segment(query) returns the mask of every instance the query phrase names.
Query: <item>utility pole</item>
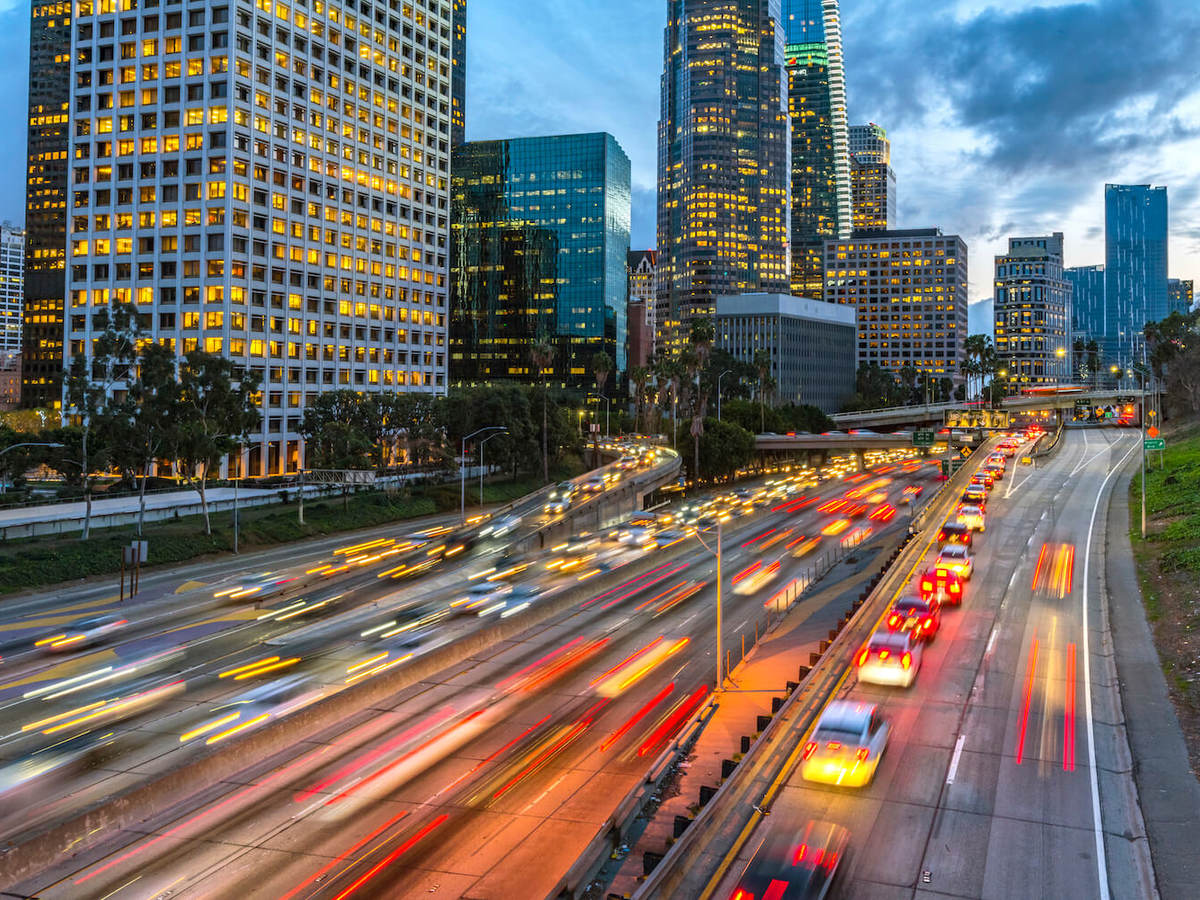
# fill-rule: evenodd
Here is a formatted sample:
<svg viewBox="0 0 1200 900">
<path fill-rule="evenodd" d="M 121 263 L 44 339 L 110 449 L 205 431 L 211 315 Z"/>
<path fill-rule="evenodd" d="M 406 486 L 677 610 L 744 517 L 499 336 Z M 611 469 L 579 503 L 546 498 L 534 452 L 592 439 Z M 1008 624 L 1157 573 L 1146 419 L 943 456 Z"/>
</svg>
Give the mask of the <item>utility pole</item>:
<svg viewBox="0 0 1200 900">
<path fill-rule="evenodd" d="M 718 517 L 717 530 L 716 566 L 716 674 L 715 693 L 719 693 L 723 688 L 724 677 L 722 668 L 723 652 L 722 617 L 722 522 Z"/>
</svg>

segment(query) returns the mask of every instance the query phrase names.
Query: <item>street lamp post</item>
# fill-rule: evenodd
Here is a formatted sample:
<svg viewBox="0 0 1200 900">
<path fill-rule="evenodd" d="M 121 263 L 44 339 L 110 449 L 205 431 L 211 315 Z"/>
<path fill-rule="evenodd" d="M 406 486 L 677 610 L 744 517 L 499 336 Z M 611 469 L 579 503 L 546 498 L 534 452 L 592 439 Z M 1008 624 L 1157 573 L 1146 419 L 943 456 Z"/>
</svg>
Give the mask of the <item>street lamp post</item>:
<svg viewBox="0 0 1200 900">
<path fill-rule="evenodd" d="M 466 442 L 477 435 L 488 431 L 507 430 L 504 426 L 485 426 L 463 437 L 460 450 L 460 461 L 465 457 L 466 449 Z M 465 465 L 460 465 L 460 496 L 461 518 L 464 525 L 466 520 L 465 511 Z"/>
<path fill-rule="evenodd" d="M 719 422 L 721 419 L 721 406 L 722 402 L 721 385 L 721 381 L 725 375 L 732 374 L 732 370 L 726 370 L 721 372 L 717 380 L 717 418 Z"/>
<path fill-rule="evenodd" d="M 484 446 L 489 439 L 507 433 L 507 429 L 499 431 L 496 431 L 484 437 L 479 441 L 480 455 L 480 486 L 479 490 L 480 504 L 481 512 L 484 506 L 483 494 L 484 480 L 486 469 L 484 462 Z"/>
<path fill-rule="evenodd" d="M 716 535 L 716 546 L 715 550 L 706 545 L 698 529 L 696 533 L 697 538 L 705 549 L 714 554 L 716 559 L 716 679 L 714 693 L 719 693 L 723 688 L 724 677 L 723 668 L 723 661 L 724 657 L 722 628 L 723 602 L 722 569 L 723 556 L 722 539 L 723 534 L 722 525 L 722 520 L 718 517 Z"/>
</svg>

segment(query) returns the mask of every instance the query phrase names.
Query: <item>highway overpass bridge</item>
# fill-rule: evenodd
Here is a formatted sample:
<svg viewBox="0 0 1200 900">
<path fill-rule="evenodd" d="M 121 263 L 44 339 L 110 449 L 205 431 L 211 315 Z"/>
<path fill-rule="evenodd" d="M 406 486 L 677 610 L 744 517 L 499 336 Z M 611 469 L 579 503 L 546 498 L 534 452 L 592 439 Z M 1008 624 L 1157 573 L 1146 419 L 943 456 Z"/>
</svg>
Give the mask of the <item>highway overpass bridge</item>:
<svg viewBox="0 0 1200 900">
<path fill-rule="evenodd" d="M 838 428 L 895 428 L 946 423 L 946 414 L 958 411 L 983 411 L 983 407 L 974 407 L 957 402 L 924 405 L 839 413 L 830 417 Z M 1000 410 L 1016 413 L 1052 410 L 1075 409 L 1077 402 L 1086 401 L 1092 406 L 1109 406 L 1119 403 L 1130 403 L 1136 408 L 1140 406 L 1140 394 L 1129 390 L 1085 390 L 1045 395 L 1007 397 Z"/>
</svg>

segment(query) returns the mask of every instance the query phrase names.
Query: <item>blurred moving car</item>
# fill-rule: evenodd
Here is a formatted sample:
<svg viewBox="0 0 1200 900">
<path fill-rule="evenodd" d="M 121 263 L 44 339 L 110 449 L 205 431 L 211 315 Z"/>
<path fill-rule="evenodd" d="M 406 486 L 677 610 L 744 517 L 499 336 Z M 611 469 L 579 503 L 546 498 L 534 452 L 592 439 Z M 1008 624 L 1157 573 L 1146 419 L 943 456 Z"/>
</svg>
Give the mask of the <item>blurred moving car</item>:
<svg viewBox="0 0 1200 900">
<path fill-rule="evenodd" d="M 958 509 L 956 515 L 957 522 L 964 525 L 973 531 L 985 532 L 986 528 L 984 508 L 977 504 L 961 504 Z"/>
<path fill-rule="evenodd" d="M 973 573 L 973 558 L 967 546 L 959 544 L 948 544 L 940 549 L 935 561 L 934 567 L 948 569 L 965 580 L 969 580 Z"/>
<path fill-rule="evenodd" d="M 830 822 L 813 820 L 808 822 L 798 830 L 773 828 L 757 849 L 739 879 L 731 900 L 823 900 L 828 894 L 839 867 L 846 855 L 851 835 L 844 827 Z"/>
<path fill-rule="evenodd" d="M 965 591 L 965 583 L 961 576 L 949 568 L 938 564 L 924 573 L 919 581 L 921 599 L 933 599 L 941 603 L 951 603 L 955 605 L 961 605 Z"/>
<path fill-rule="evenodd" d="M 886 619 L 888 629 L 895 632 L 908 632 L 917 640 L 932 641 L 940 627 L 940 604 L 936 599 L 910 595 L 901 598 L 894 603 Z"/>
<path fill-rule="evenodd" d="M 914 682 L 921 664 L 922 644 L 909 633 L 880 630 L 874 633 L 854 659 L 858 668 L 858 681 L 867 683 L 908 687 Z"/>
<path fill-rule="evenodd" d="M 552 514 L 560 514 L 566 511 L 570 506 L 577 489 L 572 481 L 562 481 L 551 490 L 544 505 L 544 512 Z"/>
<path fill-rule="evenodd" d="M 887 745 L 890 727 L 879 713 L 876 705 L 857 701 L 838 700 L 830 703 L 822 714 L 803 751 L 800 774 L 805 780 L 845 786 L 862 786 L 871 783 Z"/>
<path fill-rule="evenodd" d="M 68 625 L 60 632 L 36 641 L 34 646 L 48 653 L 67 652 L 86 647 L 106 639 L 119 632 L 128 625 L 128 620 L 112 614 L 105 614 L 81 619 Z"/>
<path fill-rule="evenodd" d="M 585 492 L 592 493 L 600 492 L 604 490 L 606 486 L 606 479 L 599 475 L 594 475 L 585 480 L 582 484 L 582 488 Z"/>
<path fill-rule="evenodd" d="M 253 597 L 256 602 L 278 593 L 284 589 L 289 583 L 295 581 L 295 577 L 273 572 L 263 572 L 239 577 L 234 584 L 215 593 L 214 597 L 219 599 L 236 600 Z"/>
<path fill-rule="evenodd" d="M 479 615 L 484 615 L 504 608 L 507 596 L 512 592 L 512 586 L 504 582 L 483 581 L 470 586 L 450 603 L 451 607 L 460 613 L 473 613 Z"/>
<path fill-rule="evenodd" d="M 938 544 L 943 547 L 950 544 L 961 544 L 969 548 L 973 546 L 973 534 L 970 528 L 957 521 L 946 521 L 938 532 L 937 539 Z"/>
</svg>

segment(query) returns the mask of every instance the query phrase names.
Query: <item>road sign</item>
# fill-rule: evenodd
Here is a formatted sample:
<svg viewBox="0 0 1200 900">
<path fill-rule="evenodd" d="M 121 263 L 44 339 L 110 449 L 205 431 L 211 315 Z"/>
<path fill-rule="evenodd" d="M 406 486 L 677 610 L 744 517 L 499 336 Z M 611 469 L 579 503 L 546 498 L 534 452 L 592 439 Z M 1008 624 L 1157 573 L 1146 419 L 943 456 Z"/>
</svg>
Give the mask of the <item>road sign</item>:
<svg viewBox="0 0 1200 900">
<path fill-rule="evenodd" d="M 1154 450 L 1158 450 L 1160 451 L 1165 449 L 1165 439 L 1161 438 L 1149 438 L 1144 440 L 1144 450 L 1150 451 Z"/>
<path fill-rule="evenodd" d="M 941 462 L 942 473 L 944 477 L 948 478 L 960 469 L 963 464 L 963 460 L 958 458 L 942 459 Z"/>
<path fill-rule="evenodd" d="M 1145 436 L 1149 438 L 1155 438 L 1159 436 L 1159 431 L 1155 426 L 1151 426 L 1146 429 Z"/>
<path fill-rule="evenodd" d="M 912 442 L 914 447 L 932 447 L 935 441 L 936 432 L 930 430 L 928 431 L 914 431 L 912 434 Z"/>
</svg>

